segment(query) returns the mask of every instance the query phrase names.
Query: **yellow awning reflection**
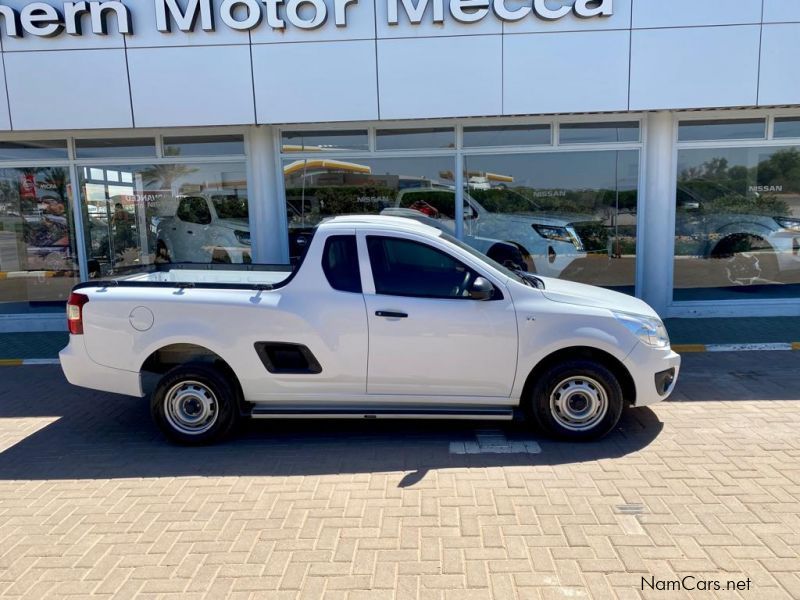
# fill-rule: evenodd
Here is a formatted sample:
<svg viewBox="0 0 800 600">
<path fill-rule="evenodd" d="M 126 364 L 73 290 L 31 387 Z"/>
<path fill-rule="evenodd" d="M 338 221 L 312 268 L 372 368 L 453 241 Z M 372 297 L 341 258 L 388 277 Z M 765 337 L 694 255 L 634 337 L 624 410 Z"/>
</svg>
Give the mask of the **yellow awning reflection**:
<svg viewBox="0 0 800 600">
<path fill-rule="evenodd" d="M 287 175 L 293 174 L 303 170 L 315 169 L 328 170 L 336 170 L 357 173 L 370 174 L 372 169 L 368 166 L 342 161 L 327 159 L 312 159 L 310 160 L 300 160 L 292 162 L 284 167 L 284 174 Z"/>
<path fill-rule="evenodd" d="M 492 173 L 487 172 L 485 175 L 486 179 L 490 181 L 502 182 L 509 183 L 513 183 L 515 177 L 510 176 Z"/>
</svg>

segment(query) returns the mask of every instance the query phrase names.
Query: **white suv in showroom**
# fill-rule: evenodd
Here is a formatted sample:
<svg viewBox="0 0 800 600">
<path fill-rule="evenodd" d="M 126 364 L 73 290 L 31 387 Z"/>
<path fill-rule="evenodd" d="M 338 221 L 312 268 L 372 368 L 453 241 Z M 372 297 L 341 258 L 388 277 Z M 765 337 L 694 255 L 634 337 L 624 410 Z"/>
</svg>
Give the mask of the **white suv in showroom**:
<svg viewBox="0 0 800 600">
<path fill-rule="evenodd" d="M 573 261 L 586 257 L 584 245 L 574 227 L 575 223 L 593 222 L 597 220 L 590 215 L 546 212 L 533 201 L 519 196 L 519 200 L 524 200 L 529 207 L 527 211 L 509 213 L 488 211 L 465 190 L 464 197 L 464 235 L 506 241 L 515 245 L 527 262 L 529 270 L 550 277 L 558 277 Z M 434 186 L 403 189 L 398 193 L 395 204 L 398 208 L 409 208 L 417 210 L 430 217 L 452 224 L 455 189 L 450 187 Z"/>
<path fill-rule="evenodd" d="M 247 199 L 238 197 L 234 194 L 220 191 L 213 191 L 179 197 L 175 216 L 160 218 L 157 228 L 157 252 L 160 259 L 173 262 L 193 262 L 246 263 L 251 261 L 251 247 L 248 214 Z"/>
</svg>

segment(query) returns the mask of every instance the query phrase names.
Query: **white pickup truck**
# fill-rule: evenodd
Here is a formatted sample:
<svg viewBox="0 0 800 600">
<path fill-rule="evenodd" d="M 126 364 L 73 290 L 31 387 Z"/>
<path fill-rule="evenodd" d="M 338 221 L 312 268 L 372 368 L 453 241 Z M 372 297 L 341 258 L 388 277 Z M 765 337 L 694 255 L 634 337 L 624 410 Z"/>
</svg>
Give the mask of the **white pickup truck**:
<svg viewBox="0 0 800 600">
<path fill-rule="evenodd" d="M 67 305 L 70 343 L 59 355 L 65 376 L 74 385 L 136 396 L 150 395 L 153 418 L 167 437 L 179 443 L 207 443 L 227 435 L 241 417 L 278 419 L 310 417 L 511 419 L 516 412 L 530 418 L 549 435 L 576 440 L 596 438 L 609 432 L 617 423 L 624 405 L 645 406 L 665 399 L 674 388 L 680 364 L 658 315 L 643 301 L 604 289 L 510 271 L 440 230 L 409 219 L 381 216 L 336 217 L 319 225 L 298 268 L 251 265 L 162 265 L 162 271 L 76 285 Z"/>
</svg>

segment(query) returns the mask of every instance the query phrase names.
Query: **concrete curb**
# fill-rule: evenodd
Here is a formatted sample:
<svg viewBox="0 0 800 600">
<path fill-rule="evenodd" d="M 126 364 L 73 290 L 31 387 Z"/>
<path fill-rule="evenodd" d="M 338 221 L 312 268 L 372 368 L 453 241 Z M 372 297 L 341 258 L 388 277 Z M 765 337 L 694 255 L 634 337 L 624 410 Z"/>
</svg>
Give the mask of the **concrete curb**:
<svg viewBox="0 0 800 600">
<path fill-rule="evenodd" d="M 786 343 L 756 343 L 734 344 L 676 344 L 672 345 L 672 349 L 676 352 L 681 353 L 724 352 L 755 351 L 800 351 L 800 342 L 790 342 Z"/>
<path fill-rule="evenodd" d="M 17 366 L 47 365 L 56 365 L 60 364 L 59 359 L 55 358 L 49 358 L 43 359 L 0 359 L 0 367 Z"/>
</svg>

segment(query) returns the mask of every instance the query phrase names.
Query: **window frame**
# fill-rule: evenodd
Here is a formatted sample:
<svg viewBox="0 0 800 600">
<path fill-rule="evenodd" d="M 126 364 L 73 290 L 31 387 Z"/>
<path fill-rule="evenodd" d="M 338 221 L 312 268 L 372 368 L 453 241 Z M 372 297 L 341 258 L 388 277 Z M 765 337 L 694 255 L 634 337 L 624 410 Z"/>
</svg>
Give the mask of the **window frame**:
<svg viewBox="0 0 800 600">
<path fill-rule="evenodd" d="M 455 119 L 431 119 L 427 120 L 335 123 L 314 123 L 277 126 L 273 136 L 274 164 L 276 176 L 276 191 L 280 202 L 285 204 L 286 192 L 283 170 L 283 160 L 319 159 L 319 153 L 307 152 L 282 152 L 282 131 L 304 131 L 368 129 L 369 149 L 364 151 L 333 150 L 326 153 L 326 157 L 353 159 L 453 156 L 455 160 L 455 177 L 456 211 L 454 238 L 464 241 L 464 159 L 471 154 L 511 154 L 587 152 L 613 150 L 636 150 L 639 154 L 639 170 L 637 178 L 637 190 L 639 207 L 645 202 L 645 177 L 647 134 L 646 112 L 594 114 L 587 117 L 579 115 L 530 117 L 482 117 Z M 484 127 L 506 125 L 549 125 L 551 130 L 551 144 L 481 147 L 463 147 L 463 127 L 479 126 Z M 434 128 L 439 127 L 455 127 L 456 148 L 415 150 L 376 150 L 376 130 Z M 620 121 L 638 122 L 640 135 L 638 142 L 620 142 L 559 144 L 559 126 L 563 123 L 595 123 Z M 641 236 L 637 236 L 634 293 L 636 297 L 641 297 L 644 272 L 643 261 L 639 259 L 643 251 L 644 243 Z M 279 224 L 282 229 L 280 235 L 284 237 L 288 249 L 288 224 L 284 221 Z M 644 211 L 640 209 L 637 215 L 637 232 L 643 229 Z M 280 212 L 281 219 L 285 219 L 286 209 L 282 204 Z"/>
<path fill-rule="evenodd" d="M 421 240 L 411 237 L 394 235 L 390 232 L 368 231 L 363 234 L 364 249 L 369 265 L 369 271 L 372 287 L 372 293 L 376 296 L 403 298 L 411 298 L 428 300 L 461 301 L 467 300 L 476 301 L 483 301 L 467 296 L 435 296 L 409 293 L 399 294 L 391 294 L 378 291 L 373 261 L 369 249 L 369 239 L 390 240 L 398 240 L 405 243 L 417 244 L 449 259 L 459 264 L 472 273 L 471 283 L 478 277 L 482 277 L 490 281 L 494 289 L 494 295 L 489 301 L 503 300 L 503 295 L 495 281 L 473 266 L 466 263 L 452 253 Z"/>
<path fill-rule="evenodd" d="M 349 233 L 340 233 L 334 232 L 325 239 L 320 264 L 326 280 L 333 290 L 344 293 L 363 295 L 364 289 L 361 271 L 361 264 L 358 243 L 358 239 L 355 232 Z M 328 256 L 328 252 L 333 241 L 342 238 L 352 238 L 355 252 L 356 281 L 358 282 L 358 290 L 349 290 L 336 287 L 331 280 L 331 277 L 326 266 L 326 261 Z"/>
<path fill-rule="evenodd" d="M 680 151 L 690 149 L 724 149 L 777 148 L 789 146 L 800 146 L 800 138 L 774 137 L 775 119 L 782 117 L 800 118 L 798 109 L 787 108 L 774 110 L 760 109 L 729 111 L 698 111 L 689 113 L 677 111 L 673 115 L 671 181 L 673 190 L 669 199 L 669 221 L 666 225 L 670 233 L 672 242 L 668 251 L 665 255 L 666 262 L 665 267 L 669 293 L 664 300 L 665 317 L 682 317 L 712 313 L 716 316 L 754 315 L 783 313 L 787 311 L 793 315 L 796 308 L 798 298 L 749 298 L 718 300 L 674 300 L 675 266 L 675 253 L 674 242 L 677 212 L 677 195 L 678 159 Z M 737 119 L 765 118 L 767 122 L 765 139 L 683 141 L 678 141 L 679 122 L 693 120 L 730 120 Z"/>
<path fill-rule="evenodd" d="M 82 167 L 106 168 L 122 165 L 187 164 L 195 163 L 238 164 L 244 163 L 247 171 L 248 189 L 252 184 L 249 161 L 250 128 L 245 126 L 214 126 L 210 127 L 120 129 L 114 130 L 75 130 L 28 132 L 3 132 L 0 137 L 5 142 L 24 142 L 64 140 L 67 145 L 67 157 L 58 159 L 24 159 L 0 160 L 0 168 L 38 168 L 59 167 L 67 169 L 71 188 L 74 192 L 79 192 L 81 179 L 79 171 Z M 201 137 L 217 135 L 242 135 L 244 140 L 244 154 L 164 157 L 164 137 L 178 136 L 189 137 L 194 135 Z M 128 139 L 133 138 L 154 138 L 156 151 L 155 157 L 136 157 L 114 156 L 99 158 L 77 158 L 75 141 L 94 139 Z M 84 201 L 81 193 L 73 193 L 70 206 L 72 213 L 81 283 L 89 280 L 85 225 L 83 219 Z M 250 210 L 250 229 L 255 232 L 259 226 L 254 215 Z"/>
</svg>

